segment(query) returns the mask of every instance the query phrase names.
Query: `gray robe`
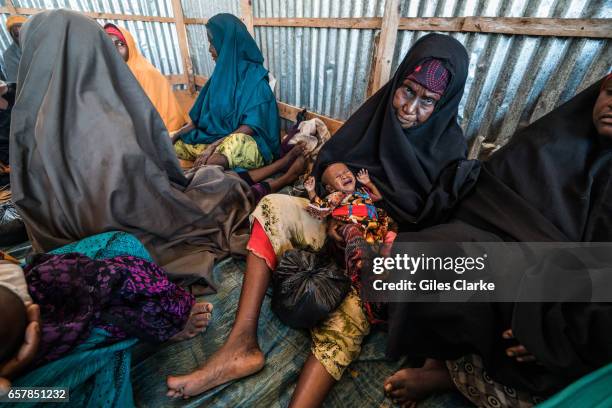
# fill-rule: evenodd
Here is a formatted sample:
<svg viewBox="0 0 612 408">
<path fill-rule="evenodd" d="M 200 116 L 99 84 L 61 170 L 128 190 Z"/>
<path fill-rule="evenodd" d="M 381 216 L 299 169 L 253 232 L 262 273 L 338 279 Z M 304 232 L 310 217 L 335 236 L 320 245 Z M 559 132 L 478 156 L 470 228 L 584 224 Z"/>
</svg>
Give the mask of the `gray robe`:
<svg viewBox="0 0 612 408">
<path fill-rule="evenodd" d="M 4 64 L 4 68 L 6 76 L 6 82 L 16 82 L 17 80 L 18 70 L 22 52 L 21 48 L 14 41 L 6 50 L 3 55 Z"/>
<path fill-rule="evenodd" d="M 94 20 L 66 9 L 36 13 L 24 26 L 21 33 L 23 55 L 18 79 L 20 84 L 13 112 L 10 143 L 11 181 L 13 199 L 25 222 L 34 248 L 38 251 L 48 251 L 71 242 L 105 231 L 118 230 L 134 234 L 144 243 L 156 261 L 170 273 L 202 277 L 211 284 L 210 273 L 214 261 L 230 254 L 245 254 L 248 235 L 248 216 L 253 204 L 249 187 L 235 173 L 225 172 L 218 166 L 208 166 L 184 175 L 180 168 L 163 121 L 101 27 Z"/>
</svg>

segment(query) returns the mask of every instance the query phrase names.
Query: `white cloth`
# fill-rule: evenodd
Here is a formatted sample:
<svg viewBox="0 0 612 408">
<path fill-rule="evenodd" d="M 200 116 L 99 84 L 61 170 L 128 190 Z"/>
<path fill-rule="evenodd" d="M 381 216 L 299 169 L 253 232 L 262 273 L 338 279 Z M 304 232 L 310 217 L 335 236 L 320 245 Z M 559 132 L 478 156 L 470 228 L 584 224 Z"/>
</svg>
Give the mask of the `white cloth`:
<svg viewBox="0 0 612 408">
<path fill-rule="evenodd" d="M 17 295 L 25 302 L 31 302 L 32 300 L 28 292 L 26 280 L 22 269 L 20 266 L 5 260 L 0 260 L 0 286 L 6 287 Z"/>
</svg>

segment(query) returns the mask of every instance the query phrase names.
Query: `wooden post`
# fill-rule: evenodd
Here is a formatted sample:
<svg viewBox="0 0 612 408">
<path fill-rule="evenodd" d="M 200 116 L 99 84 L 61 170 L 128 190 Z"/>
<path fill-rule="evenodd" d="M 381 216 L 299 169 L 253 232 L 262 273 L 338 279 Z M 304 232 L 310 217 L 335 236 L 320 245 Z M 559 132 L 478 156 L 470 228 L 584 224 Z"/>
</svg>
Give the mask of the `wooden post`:
<svg viewBox="0 0 612 408">
<path fill-rule="evenodd" d="M 399 0 L 387 0 L 382 21 L 381 29 L 374 60 L 372 66 L 372 75 L 368 92 L 368 96 L 372 95 L 386 83 L 389 79 L 391 70 L 391 66 L 395 48 L 400 18 Z"/>
<path fill-rule="evenodd" d="M 181 0 L 172 0 L 176 28 L 183 64 L 184 73 L 188 89 L 191 93 L 195 93 L 195 85 L 193 68 L 190 55 L 184 15 Z"/>
<path fill-rule="evenodd" d="M 241 14 L 241 20 L 246 26 L 251 36 L 255 36 L 254 30 L 253 17 L 253 12 L 251 0 L 240 0 Z"/>
<path fill-rule="evenodd" d="M 6 0 L 6 6 L 11 15 L 19 14 L 18 13 L 12 1 L 13 0 Z"/>
</svg>

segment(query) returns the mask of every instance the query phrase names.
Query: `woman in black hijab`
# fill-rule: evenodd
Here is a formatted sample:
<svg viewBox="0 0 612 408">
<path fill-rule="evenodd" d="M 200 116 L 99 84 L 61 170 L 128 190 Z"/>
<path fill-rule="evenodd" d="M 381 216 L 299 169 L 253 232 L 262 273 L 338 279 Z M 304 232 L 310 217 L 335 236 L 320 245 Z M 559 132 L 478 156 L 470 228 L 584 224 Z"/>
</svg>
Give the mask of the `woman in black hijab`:
<svg viewBox="0 0 612 408">
<path fill-rule="evenodd" d="M 452 378 L 456 386 L 478 406 L 527 406 L 537 401 L 537 397 L 547 397 L 579 378 L 612 361 L 612 306 L 608 303 L 579 303 L 569 300 L 541 303 L 394 303 L 389 308 L 389 356 L 396 357 L 402 355 L 429 359 L 422 369 L 402 369 L 387 381 L 386 387 L 392 397 L 402 403 L 423 397 L 437 386 L 448 387 Z M 419 232 L 401 234 L 395 242 L 441 241 L 600 242 L 612 242 L 612 77 L 608 76 L 552 112 L 516 134 L 508 144 L 485 163 L 476 187 L 460 204 L 452 222 Z M 527 287 L 535 283 L 526 279 L 547 279 L 545 283 L 559 285 L 559 275 L 550 276 L 551 265 L 549 260 L 529 268 L 539 272 L 534 276 L 522 270 L 516 272 Z M 572 276 L 577 276 L 582 270 L 572 269 Z"/>
<path fill-rule="evenodd" d="M 457 121 L 458 109 L 467 75 L 468 57 L 465 48 L 456 40 L 446 35 L 430 34 L 417 41 L 402 62 L 393 78 L 358 110 L 322 149 L 313 174 L 319 179 L 327 164 L 343 160 L 353 170 L 366 168 L 383 195 L 383 205 L 404 230 L 414 230 L 442 220 L 458 199 L 473 185 L 479 170 L 478 162 L 466 160 L 466 144 Z M 168 378 L 169 397 L 186 397 L 198 394 L 229 381 L 250 375 L 263 368 L 265 361 L 257 341 L 257 323 L 263 299 L 278 260 L 288 249 L 297 248 L 319 251 L 327 240 L 326 223 L 310 216 L 305 210 L 309 200 L 285 195 L 268 195 L 261 200 L 251 217 L 253 228 L 248 246 L 247 267 L 235 322 L 227 341 L 202 367 L 188 375 Z M 292 406 L 318 406 L 349 364 L 359 355 L 362 340 L 369 333 L 369 325 L 357 293 L 354 289 L 331 315 L 311 331 L 313 342 L 312 353 L 304 368 L 292 400 Z"/>
<path fill-rule="evenodd" d="M 416 42 L 402 62 L 393 78 L 355 112 L 322 149 L 314 170 L 315 177 L 320 178 L 324 169 L 332 162 L 343 161 L 354 172 L 364 168 L 368 171 L 373 182 L 380 190 L 384 198 L 384 207 L 394 220 L 402 226 L 399 230 L 417 230 L 441 220 L 457 201 L 473 184 L 478 174 L 479 162 L 466 160 L 467 145 L 457 120 L 459 104 L 463 94 L 469 61 L 465 48 L 456 40 L 449 36 L 438 34 L 429 34 Z M 431 91 L 417 102 L 412 96 L 426 87 Z M 445 70 L 449 80 L 444 91 L 440 92 L 440 82 L 444 82 Z M 437 99 L 432 103 L 428 101 L 432 96 Z"/>
</svg>

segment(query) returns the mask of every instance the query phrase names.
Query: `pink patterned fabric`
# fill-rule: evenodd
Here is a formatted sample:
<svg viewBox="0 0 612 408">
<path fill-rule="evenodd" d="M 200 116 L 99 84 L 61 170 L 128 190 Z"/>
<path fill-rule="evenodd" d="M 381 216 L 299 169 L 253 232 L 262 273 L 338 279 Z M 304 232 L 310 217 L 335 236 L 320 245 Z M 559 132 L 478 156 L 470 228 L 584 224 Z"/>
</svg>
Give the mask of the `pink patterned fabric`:
<svg viewBox="0 0 612 408">
<path fill-rule="evenodd" d="M 39 255 L 24 270 L 31 298 L 41 307 L 41 343 L 35 365 L 41 365 L 62 357 L 88 338 L 94 326 L 105 329 L 118 339 L 130 336 L 153 342 L 164 342 L 183 329 L 188 319 L 195 300 L 186 290 L 169 281 L 164 271 L 155 264 L 133 256 L 123 256 L 102 260 L 93 260 L 76 252 L 63 255 Z"/>
<path fill-rule="evenodd" d="M 408 75 L 407 79 L 413 80 L 426 88 L 432 92 L 442 95 L 444 92 L 450 80 L 450 73 L 443 65 L 441 61 L 437 59 L 428 59 L 416 67 L 412 73 Z"/>
</svg>

